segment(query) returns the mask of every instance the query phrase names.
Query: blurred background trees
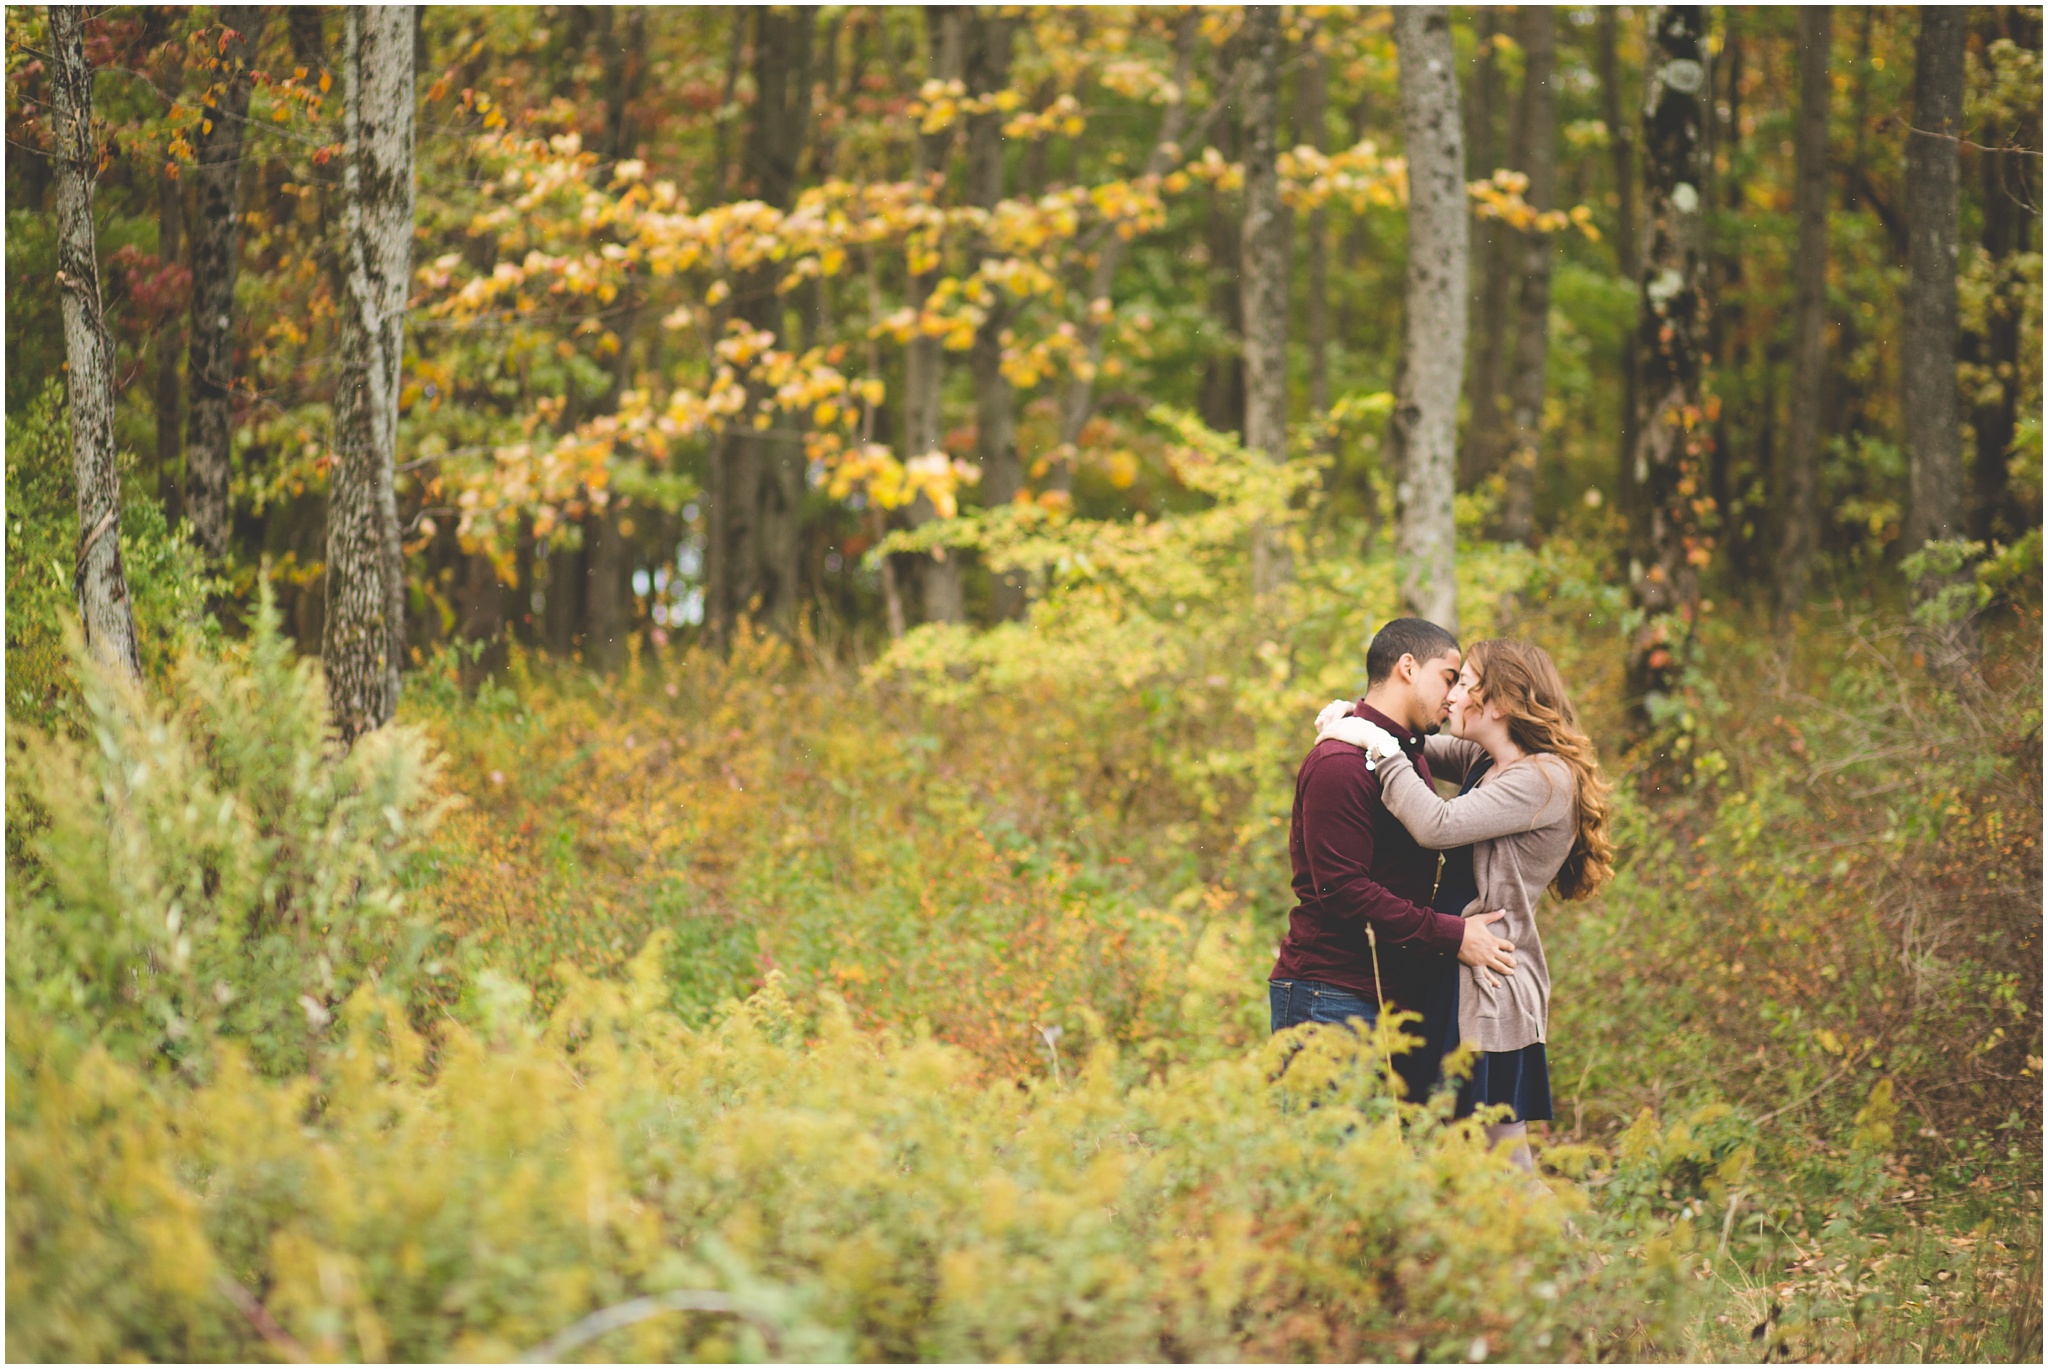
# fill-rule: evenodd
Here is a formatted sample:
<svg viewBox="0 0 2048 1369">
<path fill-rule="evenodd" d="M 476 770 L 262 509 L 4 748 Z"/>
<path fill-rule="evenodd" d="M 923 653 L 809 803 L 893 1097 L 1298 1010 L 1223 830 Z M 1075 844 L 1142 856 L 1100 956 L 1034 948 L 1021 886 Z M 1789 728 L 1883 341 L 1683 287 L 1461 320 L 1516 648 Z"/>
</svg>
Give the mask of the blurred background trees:
<svg viewBox="0 0 2048 1369">
<path fill-rule="evenodd" d="M 508 644 L 613 666 L 632 640 L 722 640 L 743 619 L 865 650 L 924 621 L 1000 622 L 1022 612 L 1033 578 L 944 548 L 874 554 L 888 532 L 999 506 L 1134 519 L 1201 502 L 1176 476 L 1150 406 L 1184 408 L 1272 457 L 1318 452 L 1329 462 L 1311 530 L 1372 551 L 1388 539 L 1395 492 L 1441 457 L 1406 440 L 1394 395 L 1446 364 L 1462 374 L 1454 475 L 1461 536 L 1604 544 L 1643 613 L 1630 654 L 1638 696 L 1669 693 L 1702 601 L 1778 605 L 1888 591 L 1900 559 L 1930 539 L 1983 544 L 1951 561 L 2033 557 L 2039 519 L 2040 35 L 2036 9 L 1782 11 L 1728 7 L 1446 10 L 1471 246 L 1447 225 L 1411 244 L 1400 50 L 1386 9 L 551 8 L 423 8 L 413 18 L 416 206 L 389 472 L 404 668 L 456 641 L 488 671 Z M 95 204 L 127 498 L 156 501 L 208 553 L 231 630 L 267 574 L 302 650 L 327 637 L 334 520 L 350 439 L 347 21 L 341 8 L 134 7 L 84 16 L 100 166 Z M 9 417 L 20 418 L 63 364 L 56 272 L 59 114 L 48 12 L 18 8 L 9 19 Z M 1470 348 L 1440 358 L 1456 328 L 1423 326 L 1403 282 L 1416 251 L 1468 277 Z M 1293 548 L 1260 533 L 1261 585 L 1284 579 Z"/>
</svg>

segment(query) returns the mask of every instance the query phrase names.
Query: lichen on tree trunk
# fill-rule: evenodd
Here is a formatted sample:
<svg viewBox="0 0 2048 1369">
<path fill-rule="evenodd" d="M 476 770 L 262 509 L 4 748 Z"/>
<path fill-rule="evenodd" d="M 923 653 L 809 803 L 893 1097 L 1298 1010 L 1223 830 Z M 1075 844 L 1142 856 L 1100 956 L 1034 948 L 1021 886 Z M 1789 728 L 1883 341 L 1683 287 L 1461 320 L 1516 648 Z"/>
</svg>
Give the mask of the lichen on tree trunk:
<svg viewBox="0 0 2048 1369">
<path fill-rule="evenodd" d="M 1699 573 L 1712 545 L 1700 522 L 1702 460 L 1707 439 L 1702 400 L 1708 303 L 1703 289 L 1707 78 L 1704 9 L 1696 6 L 1665 6 L 1652 11 L 1643 127 L 1645 248 L 1640 261 L 1640 299 L 1635 348 L 1638 384 L 1629 470 L 1629 581 L 1643 621 L 1631 640 L 1627 660 L 1627 692 L 1638 724 L 1650 721 L 1650 698 L 1673 690 L 1689 646 L 1699 597 Z"/>
<path fill-rule="evenodd" d="M 326 608 L 322 651 L 333 725 L 346 743 L 388 721 L 396 709 L 404 641 L 402 566 L 394 488 L 398 406 L 414 208 L 414 42 L 412 6 L 350 7 L 345 14 L 344 295 L 340 312 L 340 370 L 335 399 L 335 438 L 328 513 Z"/>
<path fill-rule="evenodd" d="M 1467 331 L 1469 232 L 1457 83 L 1448 9 L 1437 5 L 1396 9 L 1395 30 L 1410 188 L 1404 370 L 1394 418 L 1403 459 L 1397 486 L 1397 555 L 1405 611 L 1457 632 L 1454 496 L 1457 404 L 1463 377 Z"/>
<path fill-rule="evenodd" d="M 101 151 L 92 129 L 92 72 L 84 52 L 84 11 L 77 6 L 51 6 L 51 97 L 55 115 L 59 285 L 66 347 L 68 408 L 80 535 L 72 577 L 87 647 L 100 662 L 133 678 L 141 674 L 135 625 L 121 558 L 120 485 L 114 442 L 114 345 L 105 325 L 93 222 L 93 198 Z"/>
</svg>

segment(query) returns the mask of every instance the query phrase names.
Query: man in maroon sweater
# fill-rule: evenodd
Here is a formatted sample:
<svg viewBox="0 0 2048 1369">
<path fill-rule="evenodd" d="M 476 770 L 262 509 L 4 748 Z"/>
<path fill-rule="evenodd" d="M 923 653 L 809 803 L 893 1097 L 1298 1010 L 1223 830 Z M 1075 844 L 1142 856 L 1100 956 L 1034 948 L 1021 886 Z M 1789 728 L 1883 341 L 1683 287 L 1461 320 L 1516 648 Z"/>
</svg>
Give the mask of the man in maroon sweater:
<svg viewBox="0 0 2048 1369">
<path fill-rule="evenodd" d="M 1511 973 L 1513 945 L 1488 930 L 1503 912 L 1467 918 L 1431 909 L 1439 854 L 1422 848 L 1384 806 L 1378 778 L 1360 747 L 1328 739 L 1313 747 L 1298 773 L 1289 838 L 1296 906 L 1271 979 L 1272 1028 L 1276 1032 L 1304 1022 L 1375 1021 L 1382 1003 L 1423 1014 L 1422 1047 L 1396 1060 L 1395 1067 L 1417 1099 L 1435 1083 L 1456 1023 L 1457 961 Z M 1447 697 L 1461 668 L 1458 643 L 1446 630 L 1418 618 L 1390 621 L 1375 635 L 1367 654 L 1367 691 L 1355 712 L 1393 734 L 1427 781 L 1422 739 L 1447 717 Z"/>
</svg>

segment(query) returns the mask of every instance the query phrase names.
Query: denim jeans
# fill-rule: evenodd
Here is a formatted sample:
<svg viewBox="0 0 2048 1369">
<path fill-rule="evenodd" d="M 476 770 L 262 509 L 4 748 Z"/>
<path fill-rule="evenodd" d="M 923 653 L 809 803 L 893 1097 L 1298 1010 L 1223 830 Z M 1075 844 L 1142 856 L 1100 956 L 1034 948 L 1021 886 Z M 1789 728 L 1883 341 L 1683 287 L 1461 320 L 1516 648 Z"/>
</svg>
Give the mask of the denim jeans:
<svg viewBox="0 0 2048 1369">
<path fill-rule="evenodd" d="M 1408 1024 L 1408 1032 L 1418 1038 L 1416 1048 L 1393 1058 L 1393 1069 L 1402 1080 L 1408 1097 L 1418 1101 L 1426 1097 L 1441 1083 L 1441 1063 L 1446 1053 L 1458 1044 L 1457 1019 L 1458 985 L 1454 962 L 1423 976 L 1417 986 L 1423 1022 Z M 1269 985 L 1272 1032 L 1309 1022 L 1340 1023 L 1359 1018 L 1369 1026 L 1377 1021 L 1378 1005 L 1348 991 L 1312 981 L 1270 980 Z"/>
<path fill-rule="evenodd" d="M 1312 981 L 1288 980 L 1270 980 L 1269 985 L 1271 1016 L 1271 1030 L 1275 1033 L 1308 1022 L 1340 1024 L 1356 1017 L 1369 1026 L 1377 1020 L 1378 1008 L 1373 1002 L 1348 991 Z"/>
</svg>

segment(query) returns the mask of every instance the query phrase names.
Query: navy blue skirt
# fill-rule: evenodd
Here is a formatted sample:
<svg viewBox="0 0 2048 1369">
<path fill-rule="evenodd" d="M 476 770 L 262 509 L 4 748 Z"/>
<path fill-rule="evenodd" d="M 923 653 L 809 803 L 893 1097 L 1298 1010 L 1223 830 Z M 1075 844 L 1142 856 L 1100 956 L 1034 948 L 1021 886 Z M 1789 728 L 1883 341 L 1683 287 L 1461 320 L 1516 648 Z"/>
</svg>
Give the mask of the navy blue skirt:
<svg viewBox="0 0 2048 1369">
<path fill-rule="evenodd" d="M 1466 1116 L 1481 1106 L 1503 1104 L 1512 1109 L 1512 1122 L 1551 1120 L 1553 1116 L 1545 1046 L 1539 1042 L 1515 1051 L 1478 1053 L 1470 1077 L 1461 1088 L 1457 1115 Z"/>
</svg>

